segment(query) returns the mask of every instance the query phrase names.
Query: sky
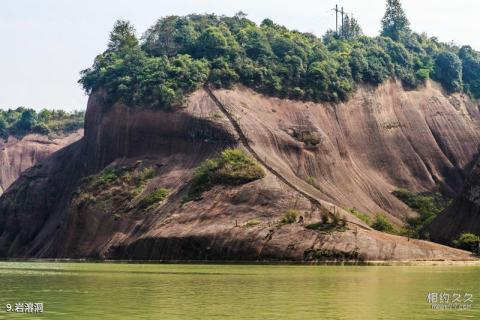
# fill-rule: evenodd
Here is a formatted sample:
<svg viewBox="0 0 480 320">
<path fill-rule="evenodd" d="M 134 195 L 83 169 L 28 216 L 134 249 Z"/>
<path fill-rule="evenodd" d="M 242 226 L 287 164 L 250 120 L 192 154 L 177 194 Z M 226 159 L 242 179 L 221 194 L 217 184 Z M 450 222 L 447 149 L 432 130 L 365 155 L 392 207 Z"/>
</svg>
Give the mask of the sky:
<svg viewBox="0 0 480 320">
<path fill-rule="evenodd" d="M 0 38 L 2 42 L 0 49 L 0 108 L 27 106 L 35 109 L 48 108 L 71 110 L 86 109 L 87 97 L 78 83 L 79 72 L 92 65 L 94 57 L 105 50 L 110 30 L 117 19 L 130 20 L 135 26 L 139 36 L 160 17 L 171 15 L 183 15 L 193 13 L 214 13 L 220 15 L 233 15 L 240 10 L 247 13 L 249 18 L 259 23 L 265 18 L 270 18 L 275 22 L 303 32 L 311 32 L 321 37 L 326 30 L 335 28 L 335 16 L 331 9 L 337 4 L 344 7 L 346 12 L 353 13 L 367 35 L 377 35 L 385 8 L 385 0 L 238 0 L 234 1 L 222 0 L 46 0 L 0 0 Z M 424 32 L 445 42 L 453 41 L 459 45 L 468 44 L 480 51 L 480 26 L 477 22 L 480 9 L 480 0 L 401 0 L 410 20 L 412 29 L 417 32 Z"/>
</svg>

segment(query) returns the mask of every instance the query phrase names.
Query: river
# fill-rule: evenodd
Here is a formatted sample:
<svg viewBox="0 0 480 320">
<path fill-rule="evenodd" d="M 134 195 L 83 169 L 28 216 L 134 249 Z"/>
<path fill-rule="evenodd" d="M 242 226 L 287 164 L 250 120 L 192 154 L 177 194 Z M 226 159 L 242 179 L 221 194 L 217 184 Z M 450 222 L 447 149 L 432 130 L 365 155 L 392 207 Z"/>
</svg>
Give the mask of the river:
<svg viewBox="0 0 480 320">
<path fill-rule="evenodd" d="M 442 266 L 320 266 L 286 265 L 149 264 L 37 262 L 0 262 L 0 319 L 220 319 L 366 319 L 480 319 L 480 267 Z M 34 304 L 36 313 L 32 313 L 32 306 L 24 303 Z"/>
</svg>

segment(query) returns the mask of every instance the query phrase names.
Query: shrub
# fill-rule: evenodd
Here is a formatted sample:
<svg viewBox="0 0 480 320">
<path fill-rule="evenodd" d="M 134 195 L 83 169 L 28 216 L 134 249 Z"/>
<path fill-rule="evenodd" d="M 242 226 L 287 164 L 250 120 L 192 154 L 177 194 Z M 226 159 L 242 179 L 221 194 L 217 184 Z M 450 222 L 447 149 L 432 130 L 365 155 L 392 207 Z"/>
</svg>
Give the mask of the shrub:
<svg viewBox="0 0 480 320">
<path fill-rule="evenodd" d="M 138 177 L 140 181 L 143 181 L 151 179 L 155 176 L 155 169 L 152 167 L 146 167 L 142 169 L 139 174 Z"/>
<path fill-rule="evenodd" d="M 428 194 L 416 194 L 404 189 L 398 189 L 393 192 L 394 195 L 408 206 L 419 214 L 419 218 L 408 218 L 405 222 L 411 227 L 414 234 L 418 233 L 422 229 L 427 225 L 441 212 L 450 204 L 451 200 L 444 198 L 440 193 Z"/>
<path fill-rule="evenodd" d="M 93 177 L 92 187 L 96 188 L 106 186 L 110 184 L 116 180 L 119 176 L 119 172 L 115 169 L 111 168 L 107 168 L 103 170 L 100 173 Z"/>
<path fill-rule="evenodd" d="M 238 149 L 226 149 L 219 154 L 216 158 L 204 161 L 196 170 L 190 183 L 189 198 L 199 197 L 201 193 L 210 189 L 216 185 L 238 185 L 247 183 L 265 177 L 265 172 L 256 161 L 242 150 Z"/>
<path fill-rule="evenodd" d="M 252 227 L 257 225 L 261 223 L 262 222 L 256 219 L 251 219 L 253 220 L 249 220 L 246 222 L 246 226 L 248 227 Z"/>
<path fill-rule="evenodd" d="M 327 232 L 337 231 L 342 232 L 347 230 L 347 222 L 344 217 L 340 217 L 336 212 L 331 216 L 332 218 L 330 222 L 329 216 L 329 212 L 323 208 L 321 216 L 321 221 L 316 223 L 310 224 L 306 226 L 307 229 L 320 231 Z"/>
<path fill-rule="evenodd" d="M 395 232 L 396 234 L 395 229 L 392 224 L 388 221 L 387 217 L 383 214 L 380 213 L 376 215 L 375 219 L 371 225 L 372 228 L 378 231 L 395 234 Z"/>
<path fill-rule="evenodd" d="M 471 251 L 475 251 L 475 249 L 479 247 L 478 246 L 480 242 L 480 237 L 474 234 L 470 233 L 462 233 L 457 239 L 453 241 L 453 245 L 458 248 Z"/>
<path fill-rule="evenodd" d="M 369 216 L 365 214 L 360 212 L 354 208 L 348 210 L 349 212 L 364 222 L 368 225 L 372 224 L 371 223 L 371 220 Z"/>
<path fill-rule="evenodd" d="M 315 187 L 315 188 L 319 188 L 318 187 L 317 183 L 314 177 L 312 176 L 308 176 L 306 180 L 307 183 Z"/>
<path fill-rule="evenodd" d="M 281 222 L 285 224 L 291 224 L 296 222 L 297 221 L 297 217 L 301 214 L 300 213 L 298 210 L 292 209 L 290 209 L 286 211 L 283 218 L 282 218 Z"/>
<path fill-rule="evenodd" d="M 139 204 L 139 207 L 145 209 L 165 200 L 169 193 L 169 190 L 164 188 L 158 188 L 141 200 Z"/>
</svg>

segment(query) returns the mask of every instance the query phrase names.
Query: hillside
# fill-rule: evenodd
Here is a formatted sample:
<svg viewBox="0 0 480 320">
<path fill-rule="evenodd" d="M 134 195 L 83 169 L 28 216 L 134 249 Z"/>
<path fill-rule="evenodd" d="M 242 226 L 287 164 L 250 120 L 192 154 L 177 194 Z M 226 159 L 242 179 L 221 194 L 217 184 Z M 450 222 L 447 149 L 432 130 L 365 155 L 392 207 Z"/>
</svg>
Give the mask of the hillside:
<svg viewBox="0 0 480 320">
<path fill-rule="evenodd" d="M 4 192 L 12 182 L 18 178 L 21 172 L 47 157 L 54 152 L 76 141 L 82 137 L 83 133 L 84 112 L 73 112 L 71 113 L 59 110 L 49 110 L 45 109 L 37 113 L 35 110 L 21 107 L 14 109 L 0 110 L 0 195 Z"/>
<path fill-rule="evenodd" d="M 0 199 L 0 257 L 135 259 L 287 260 L 304 261 L 329 260 L 462 260 L 470 258 L 470 253 L 410 237 L 426 234 L 424 227 L 461 191 L 477 154 L 480 140 L 479 81 L 480 54 L 469 47 L 458 48 L 410 31 L 405 23 L 403 29 L 392 29 L 386 21 L 381 37 L 364 37 L 355 21 L 339 34 L 327 33 L 323 39 L 280 26 L 267 19 L 258 26 L 241 14 L 231 17 L 200 15 L 162 18 L 138 40 L 130 23 L 121 20 L 115 24 L 107 50 L 96 58 L 92 67 L 83 71 L 80 82 L 90 95 L 86 113 L 85 136 L 25 172 Z M 411 204 L 415 202 L 425 205 L 420 210 Z M 401 195 L 408 195 L 414 202 L 407 202 Z"/>
<path fill-rule="evenodd" d="M 7 140 L 0 139 L 0 195 L 19 177 L 22 172 L 46 158 L 55 152 L 80 139 L 83 135 L 83 129 L 79 129 L 71 132 L 52 137 L 40 134 L 27 134 L 21 138 L 17 138 L 13 136 L 8 137 Z"/>
<path fill-rule="evenodd" d="M 266 97 L 241 87 L 230 90 L 217 90 L 210 95 L 204 90 L 195 91 L 184 108 L 172 112 L 132 109 L 120 104 L 113 105 L 106 114 L 99 95 L 92 95 L 88 105 L 85 138 L 57 153 L 42 165 L 28 170 L 0 200 L 0 254 L 4 256 L 61 257 L 91 257 L 129 259 L 209 259 L 246 260 L 321 259 L 325 255 L 373 260 L 382 259 L 466 259 L 468 254 L 424 241 L 403 238 L 374 231 L 341 208 L 358 207 L 373 215 L 378 209 L 390 213 L 392 219 L 409 209 L 389 193 L 398 186 L 420 191 L 436 188 L 436 182 L 455 193 L 461 187 L 464 168 L 473 156 L 472 145 L 478 142 L 478 110 L 466 99 L 445 96 L 433 84 L 421 91 L 405 91 L 394 81 L 376 88 L 362 87 L 348 103 L 337 105 L 305 103 Z M 264 164 L 265 178 L 237 186 L 215 186 L 193 201 L 188 201 L 189 186 L 196 168 L 207 158 L 213 158 L 219 151 L 236 146 L 245 148 Z M 346 229 L 323 232 L 307 229 L 307 225 L 318 223 L 325 212 L 336 213 L 348 221 Z M 304 224 L 281 224 L 282 218 L 289 209 L 298 210 L 304 218 Z M 315 145 L 300 141 L 294 132 L 306 130 L 319 140 Z M 163 196 L 147 206 L 141 205 L 160 188 L 167 190 Z M 314 176 L 316 188 L 306 182 L 307 175 Z M 36 222 L 28 228 L 20 228 L 27 220 Z M 226 105 L 228 117 L 217 104 Z M 362 142 L 369 144 L 367 153 Z M 245 134 L 239 138 L 237 129 Z"/>
</svg>

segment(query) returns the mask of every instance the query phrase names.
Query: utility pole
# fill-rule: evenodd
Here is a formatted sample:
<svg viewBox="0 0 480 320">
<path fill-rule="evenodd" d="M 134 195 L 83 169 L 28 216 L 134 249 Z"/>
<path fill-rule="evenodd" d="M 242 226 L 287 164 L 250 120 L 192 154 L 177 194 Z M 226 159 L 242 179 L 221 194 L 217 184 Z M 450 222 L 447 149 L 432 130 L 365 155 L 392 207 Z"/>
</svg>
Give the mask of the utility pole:
<svg viewBox="0 0 480 320">
<path fill-rule="evenodd" d="M 337 3 L 336 7 L 331 11 L 335 11 L 336 17 L 336 35 L 339 36 L 344 36 L 344 17 L 347 13 L 348 12 L 344 11 L 344 7 L 342 6 L 340 11 Z M 341 34 L 339 34 L 339 28 L 338 15 L 341 14 Z"/>
<path fill-rule="evenodd" d="M 341 11 L 338 8 L 338 3 L 335 8 L 331 10 L 335 12 L 336 16 L 336 34 L 338 37 L 339 32 L 338 27 L 338 15 Z"/>
<path fill-rule="evenodd" d="M 336 15 L 336 35 L 339 36 L 338 16 L 340 13 L 341 15 L 341 32 L 343 36 L 344 18 L 344 14 L 346 13 L 342 5 L 341 10 L 339 10 L 338 5 L 338 3 L 335 8 L 331 10 L 335 11 Z"/>
<path fill-rule="evenodd" d="M 335 9 L 334 9 L 336 13 L 336 33 L 338 37 L 338 12 L 339 12 L 338 8 L 338 4 L 337 4 Z"/>
<path fill-rule="evenodd" d="M 344 10 L 343 5 L 341 9 L 342 25 L 342 30 L 341 28 L 342 32 L 342 38 L 344 35 Z"/>
</svg>

